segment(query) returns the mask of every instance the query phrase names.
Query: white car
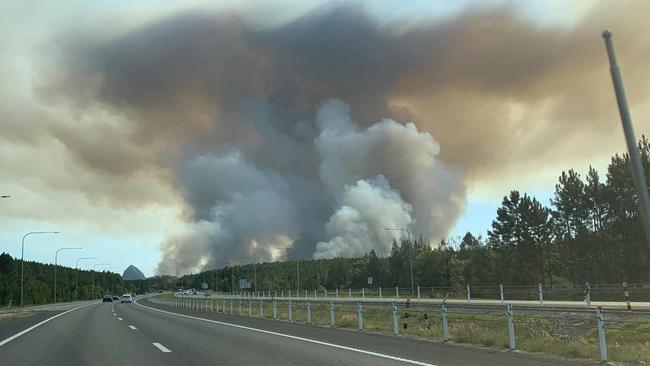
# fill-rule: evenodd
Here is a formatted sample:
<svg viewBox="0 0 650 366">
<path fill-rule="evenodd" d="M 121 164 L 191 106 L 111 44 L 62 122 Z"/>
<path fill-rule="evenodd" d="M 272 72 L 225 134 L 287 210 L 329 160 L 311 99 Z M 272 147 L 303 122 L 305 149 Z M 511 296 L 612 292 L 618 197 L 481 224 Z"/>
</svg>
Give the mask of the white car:
<svg viewBox="0 0 650 366">
<path fill-rule="evenodd" d="M 121 303 L 133 303 L 133 296 L 132 298 L 131 294 L 124 294 L 121 298 Z"/>
</svg>

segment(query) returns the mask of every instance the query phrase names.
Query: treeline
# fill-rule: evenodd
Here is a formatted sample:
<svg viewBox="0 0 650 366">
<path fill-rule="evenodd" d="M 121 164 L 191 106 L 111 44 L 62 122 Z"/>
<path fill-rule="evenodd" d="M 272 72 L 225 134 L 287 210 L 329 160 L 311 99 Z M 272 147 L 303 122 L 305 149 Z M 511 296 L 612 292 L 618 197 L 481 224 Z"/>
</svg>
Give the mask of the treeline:
<svg viewBox="0 0 650 366">
<path fill-rule="evenodd" d="M 77 275 L 78 291 L 78 300 L 88 300 L 93 298 L 93 276 L 94 278 L 95 298 L 100 298 L 105 294 L 116 294 L 120 295 L 127 292 L 135 292 L 139 293 L 148 291 L 151 284 L 150 280 L 128 282 L 122 280 L 121 275 L 111 272 L 104 272 L 84 270 L 58 266 L 57 271 L 57 302 L 73 301 L 77 299 L 75 291 L 75 271 Z M 54 265 L 28 261 L 24 262 L 24 305 L 48 304 L 54 302 Z M 16 259 L 3 252 L 0 256 L 0 306 L 20 306 L 20 285 L 21 267 L 20 259 Z M 170 281 L 167 287 L 174 288 L 175 280 Z"/>
<path fill-rule="evenodd" d="M 413 241 L 394 242 L 389 257 L 379 257 L 372 251 L 362 258 L 337 258 L 325 260 L 307 260 L 227 267 L 182 277 L 177 286 L 199 288 L 204 281 L 213 289 L 223 291 L 238 290 L 238 279 L 245 278 L 253 282 L 257 270 L 257 290 L 270 290 L 336 288 L 353 288 L 368 287 L 367 278 L 373 276 L 374 286 L 395 287 L 410 287 L 409 250 L 412 244 L 413 275 L 416 286 L 462 288 L 466 285 L 537 285 L 572 284 L 583 286 L 585 282 L 597 283 L 650 282 L 650 255 L 638 207 L 638 199 L 631 173 L 629 155 L 613 155 L 603 178 L 591 165 L 584 177 L 572 170 L 562 172 L 555 187 L 554 197 L 546 204 L 525 193 L 514 191 L 505 196 L 485 237 L 467 233 L 464 237 L 441 241 L 434 249 L 429 241 L 420 237 Z M 644 136 L 639 144 L 647 182 L 650 169 L 650 144 Z M 297 265 L 300 271 L 298 283 Z"/>
</svg>

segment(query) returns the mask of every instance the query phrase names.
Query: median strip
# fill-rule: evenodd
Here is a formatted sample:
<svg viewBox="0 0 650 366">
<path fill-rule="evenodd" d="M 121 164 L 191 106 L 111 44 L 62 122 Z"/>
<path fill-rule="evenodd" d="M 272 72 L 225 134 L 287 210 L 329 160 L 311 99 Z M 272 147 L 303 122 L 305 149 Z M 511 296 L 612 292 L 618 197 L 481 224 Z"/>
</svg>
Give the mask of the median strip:
<svg viewBox="0 0 650 366">
<path fill-rule="evenodd" d="M 164 353 L 166 353 L 173 352 L 161 344 L 159 343 L 153 343 L 154 346 Z"/>
</svg>

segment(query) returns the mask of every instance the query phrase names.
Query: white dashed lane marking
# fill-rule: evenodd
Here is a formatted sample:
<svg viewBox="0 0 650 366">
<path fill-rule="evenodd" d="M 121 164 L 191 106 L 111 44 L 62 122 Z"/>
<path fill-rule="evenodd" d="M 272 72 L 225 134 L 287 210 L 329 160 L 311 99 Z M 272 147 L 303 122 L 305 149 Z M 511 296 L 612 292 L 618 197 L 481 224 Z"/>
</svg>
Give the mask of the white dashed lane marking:
<svg viewBox="0 0 650 366">
<path fill-rule="evenodd" d="M 131 325 L 129 325 L 129 329 L 130 328 L 134 330 L 137 330 L 137 328 Z"/>
<path fill-rule="evenodd" d="M 164 353 L 166 353 L 173 352 L 161 344 L 159 343 L 153 343 L 154 346 Z"/>
</svg>

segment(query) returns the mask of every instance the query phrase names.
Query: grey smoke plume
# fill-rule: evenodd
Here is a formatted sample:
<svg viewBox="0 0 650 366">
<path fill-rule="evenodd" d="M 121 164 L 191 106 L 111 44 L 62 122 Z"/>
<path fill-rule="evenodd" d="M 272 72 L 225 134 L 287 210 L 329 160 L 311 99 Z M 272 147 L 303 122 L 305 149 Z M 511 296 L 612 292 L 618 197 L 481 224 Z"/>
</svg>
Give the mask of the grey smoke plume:
<svg viewBox="0 0 650 366">
<path fill-rule="evenodd" d="M 413 124 L 402 125 L 389 119 L 362 128 L 351 120 L 349 107 L 341 101 L 333 100 L 324 103 L 317 113 L 315 123 L 320 131 L 312 145 L 318 156 L 318 178 L 313 180 L 297 175 L 255 165 L 236 149 L 194 157 L 180 175 L 181 184 L 198 220 L 191 224 L 186 234 L 170 239 L 163 247 L 166 255 L 159 267 L 160 272 L 175 272 L 177 266 L 186 270 L 197 270 L 216 261 L 235 261 L 252 258 L 268 261 L 278 255 L 277 248 L 297 246 L 317 258 L 363 255 L 373 249 L 380 255 L 389 254 L 392 239 L 400 233 L 385 231 L 386 227 L 406 228 L 428 235 L 444 235 L 459 213 L 459 207 L 464 197 L 464 185 L 460 174 L 443 166 L 437 159 L 438 145 L 428 133 L 419 132 Z"/>
<path fill-rule="evenodd" d="M 472 178 L 503 173 L 504 167 L 520 168 L 526 164 L 540 164 L 593 150 L 574 142 L 586 130 L 594 136 L 609 136 L 617 126 L 606 62 L 598 34 L 605 25 L 617 29 L 617 35 L 648 39 L 647 2 L 626 2 L 613 9 L 606 1 L 571 28 L 539 27 L 505 7 L 466 11 L 461 15 L 434 22 L 380 24 L 357 7 L 346 6 L 312 12 L 282 24 L 261 26 L 231 13 L 183 13 L 111 36 L 82 31 L 58 38 L 41 73 L 39 92 L 42 99 L 78 112 L 85 124 L 71 128 L 53 124 L 47 127 L 72 156 L 95 171 L 116 179 L 147 173 L 172 182 L 187 202 L 187 230 L 162 243 L 164 257 L 157 271 L 162 273 L 185 272 L 227 261 L 240 262 L 251 255 L 262 261 L 283 254 L 276 248 L 291 247 L 288 257 L 328 256 L 360 254 L 372 248 L 385 253 L 389 233 L 380 231 L 382 225 L 405 225 L 414 232 L 434 238 L 447 235 L 465 201 L 463 174 Z M 629 75 L 628 86 L 641 102 L 650 94 L 647 81 L 648 47 L 621 47 L 619 57 Z M 119 204 L 122 196 L 117 195 L 112 202 Z"/>
</svg>

